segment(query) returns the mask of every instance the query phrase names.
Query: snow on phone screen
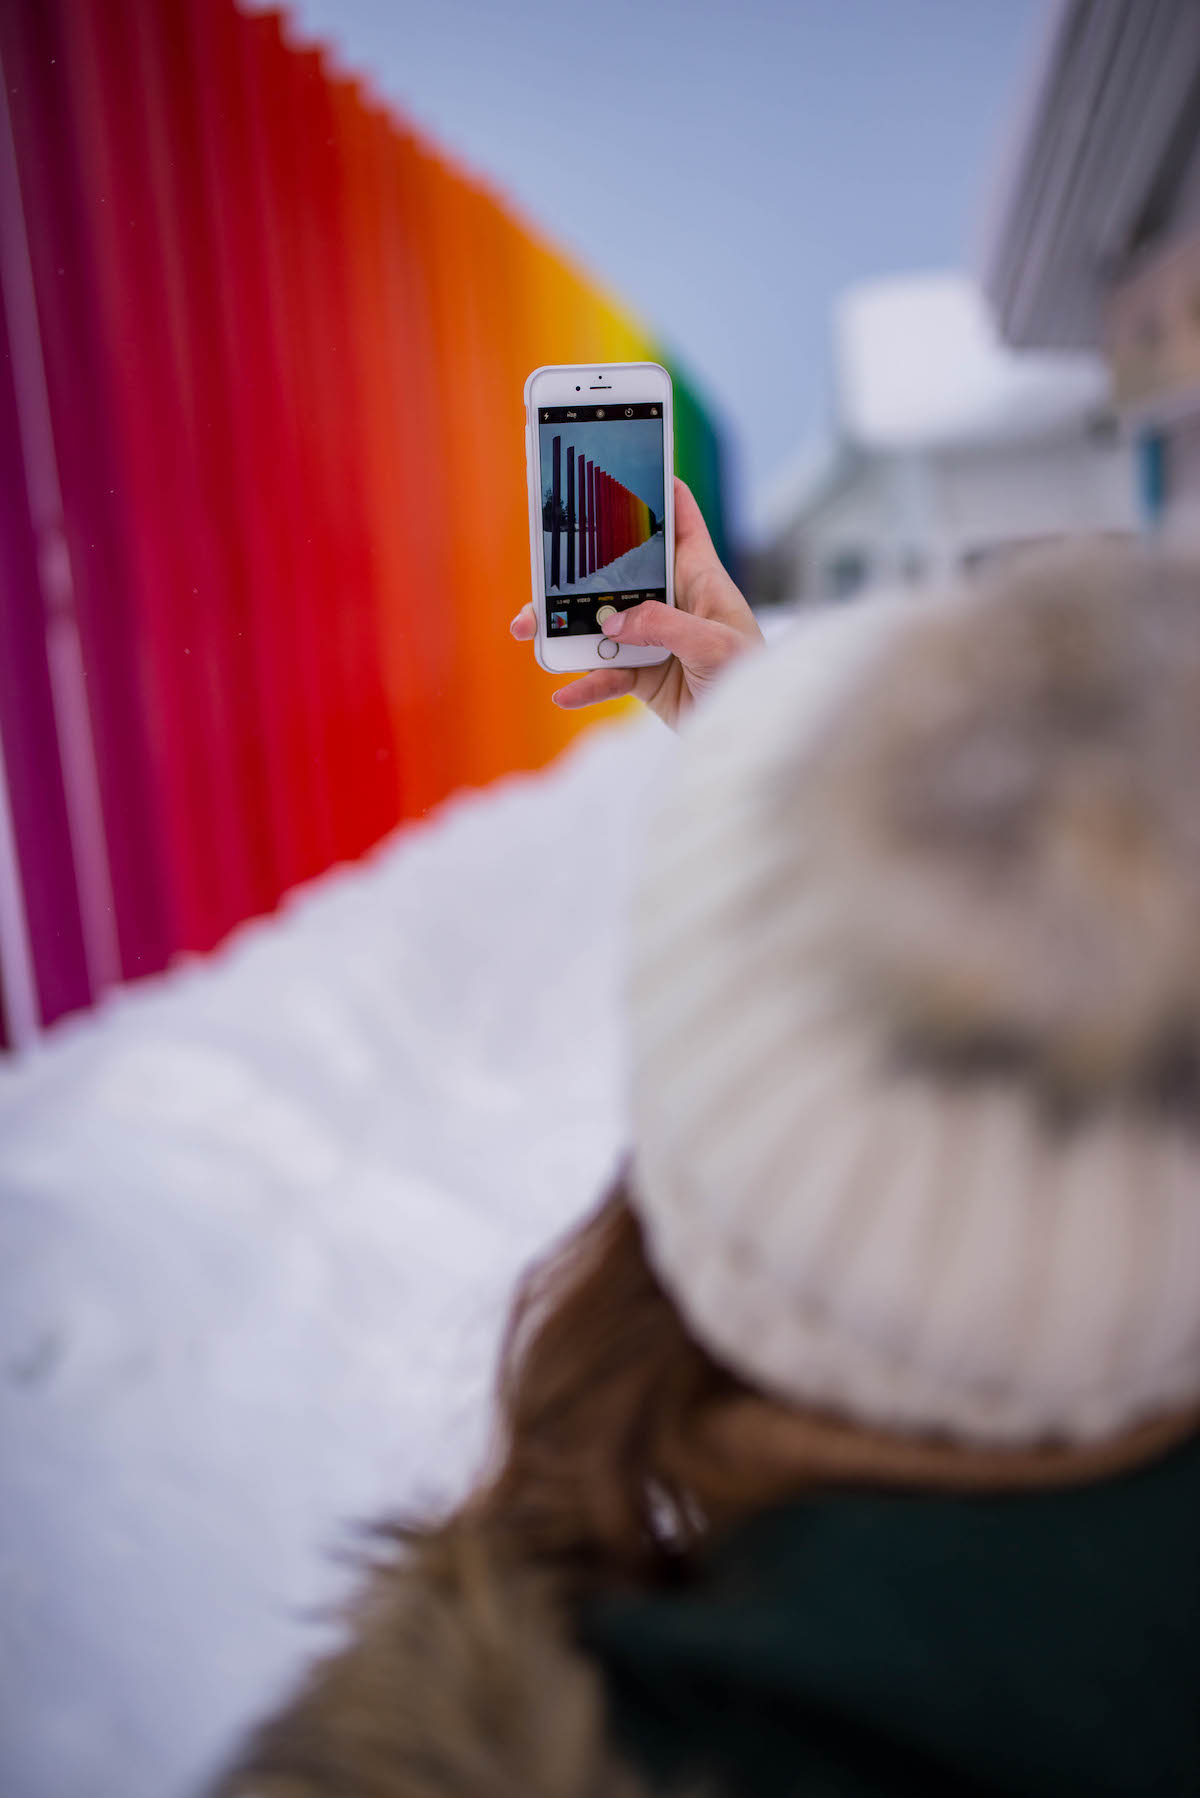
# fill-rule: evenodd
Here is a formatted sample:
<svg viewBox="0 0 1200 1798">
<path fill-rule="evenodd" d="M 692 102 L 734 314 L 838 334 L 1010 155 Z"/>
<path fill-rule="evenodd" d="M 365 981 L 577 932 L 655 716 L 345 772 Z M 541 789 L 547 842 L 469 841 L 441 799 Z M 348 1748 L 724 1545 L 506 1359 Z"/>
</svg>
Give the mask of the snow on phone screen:
<svg viewBox="0 0 1200 1798">
<path fill-rule="evenodd" d="M 553 637 L 599 633 L 596 612 L 605 603 L 621 609 L 648 599 L 666 600 L 665 497 L 662 406 L 657 402 L 633 404 L 540 407 L 538 417 L 547 634 Z"/>
</svg>

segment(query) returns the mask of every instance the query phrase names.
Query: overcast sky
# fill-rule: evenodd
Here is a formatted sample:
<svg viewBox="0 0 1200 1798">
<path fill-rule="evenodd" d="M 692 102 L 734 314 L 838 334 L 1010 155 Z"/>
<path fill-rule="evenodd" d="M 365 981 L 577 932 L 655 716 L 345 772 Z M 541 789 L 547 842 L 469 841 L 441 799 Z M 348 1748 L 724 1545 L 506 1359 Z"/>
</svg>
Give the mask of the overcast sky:
<svg viewBox="0 0 1200 1798">
<path fill-rule="evenodd" d="M 566 482 L 566 454 L 568 446 L 575 447 L 578 456 L 591 457 L 598 467 L 639 496 L 658 517 L 664 512 L 664 496 L 662 442 L 662 421 L 649 419 L 626 421 L 619 419 L 601 423 L 560 424 L 543 426 L 540 433 L 541 467 L 544 488 L 550 485 L 554 436 L 562 436 L 560 477 L 565 498 Z"/>
<path fill-rule="evenodd" d="M 876 275 L 973 264 L 992 179 L 1036 50 L 1048 0 L 523 0 L 299 0 L 292 15 L 431 135 L 512 198 L 514 206 L 627 301 L 688 366 L 725 423 L 735 455 L 734 517 L 747 521 L 754 498 L 831 416 L 830 303 L 846 284 Z"/>
</svg>

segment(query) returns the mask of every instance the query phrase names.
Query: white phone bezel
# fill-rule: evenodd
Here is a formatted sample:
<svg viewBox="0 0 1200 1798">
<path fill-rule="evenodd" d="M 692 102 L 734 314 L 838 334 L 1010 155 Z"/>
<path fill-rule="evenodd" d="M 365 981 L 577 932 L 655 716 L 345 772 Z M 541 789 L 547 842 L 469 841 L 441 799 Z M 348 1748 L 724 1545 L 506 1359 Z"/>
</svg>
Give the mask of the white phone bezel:
<svg viewBox="0 0 1200 1798">
<path fill-rule="evenodd" d="M 535 659 L 546 672 L 565 673 L 659 665 L 669 658 L 669 650 L 620 644 L 616 658 L 604 659 L 598 655 L 599 644 L 608 640 L 600 633 L 550 639 L 545 629 L 546 603 L 541 520 L 540 469 L 536 457 L 536 410 L 541 406 L 567 405 L 576 400 L 585 405 L 598 404 L 596 393 L 588 391 L 602 383 L 611 404 L 660 403 L 663 408 L 664 479 L 664 524 L 666 567 L 666 603 L 674 605 L 674 443 L 671 380 L 666 369 L 654 362 L 596 363 L 577 365 L 545 365 L 532 371 L 524 388 L 526 419 L 525 437 L 529 507 L 531 573 L 537 633 L 534 642 Z"/>
</svg>

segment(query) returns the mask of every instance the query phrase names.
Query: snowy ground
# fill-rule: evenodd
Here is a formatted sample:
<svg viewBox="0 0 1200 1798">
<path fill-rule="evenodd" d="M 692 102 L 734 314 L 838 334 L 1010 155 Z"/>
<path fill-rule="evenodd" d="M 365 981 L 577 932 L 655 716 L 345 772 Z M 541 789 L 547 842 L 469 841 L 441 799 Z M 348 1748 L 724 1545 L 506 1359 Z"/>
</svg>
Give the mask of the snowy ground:
<svg viewBox="0 0 1200 1798">
<path fill-rule="evenodd" d="M 568 598 L 591 593 L 611 592 L 620 588 L 643 589 L 665 586 L 665 562 L 664 539 L 661 533 L 656 533 L 650 539 L 600 568 L 594 573 L 573 583 L 549 588 L 550 593 Z M 566 545 L 564 532 L 559 542 L 563 574 L 566 568 Z M 549 567 L 550 533 L 546 532 L 544 538 L 547 559 L 544 566 Z"/>
<path fill-rule="evenodd" d="M 518 1268 L 594 1199 L 623 1144 L 624 1114 L 618 999 L 626 878 L 642 804 L 673 739 L 649 721 L 596 733 L 542 778 L 514 780 L 451 804 L 429 825 L 397 836 L 361 867 L 339 871 L 296 897 L 279 919 L 247 927 L 217 956 L 134 990 L 56 1033 L 30 1063 L 0 1076 L 0 1790 L 6 1798 L 184 1798 L 324 1637 L 308 1613 L 347 1578 L 333 1558 L 356 1520 L 460 1491 L 480 1453 L 490 1369 L 502 1307 Z"/>
</svg>

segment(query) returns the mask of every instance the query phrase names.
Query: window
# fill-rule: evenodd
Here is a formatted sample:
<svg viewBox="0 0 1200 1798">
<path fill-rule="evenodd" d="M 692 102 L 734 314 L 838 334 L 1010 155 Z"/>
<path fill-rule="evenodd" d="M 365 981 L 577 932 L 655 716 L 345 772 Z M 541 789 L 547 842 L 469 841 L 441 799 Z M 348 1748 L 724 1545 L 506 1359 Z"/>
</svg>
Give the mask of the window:
<svg viewBox="0 0 1200 1798">
<path fill-rule="evenodd" d="M 868 556 L 862 549 L 846 548 L 836 552 L 826 564 L 824 578 L 825 589 L 828 596 L 835 599 L 848 599 L 866 585 L 870 567 Z"/>
</svg>

